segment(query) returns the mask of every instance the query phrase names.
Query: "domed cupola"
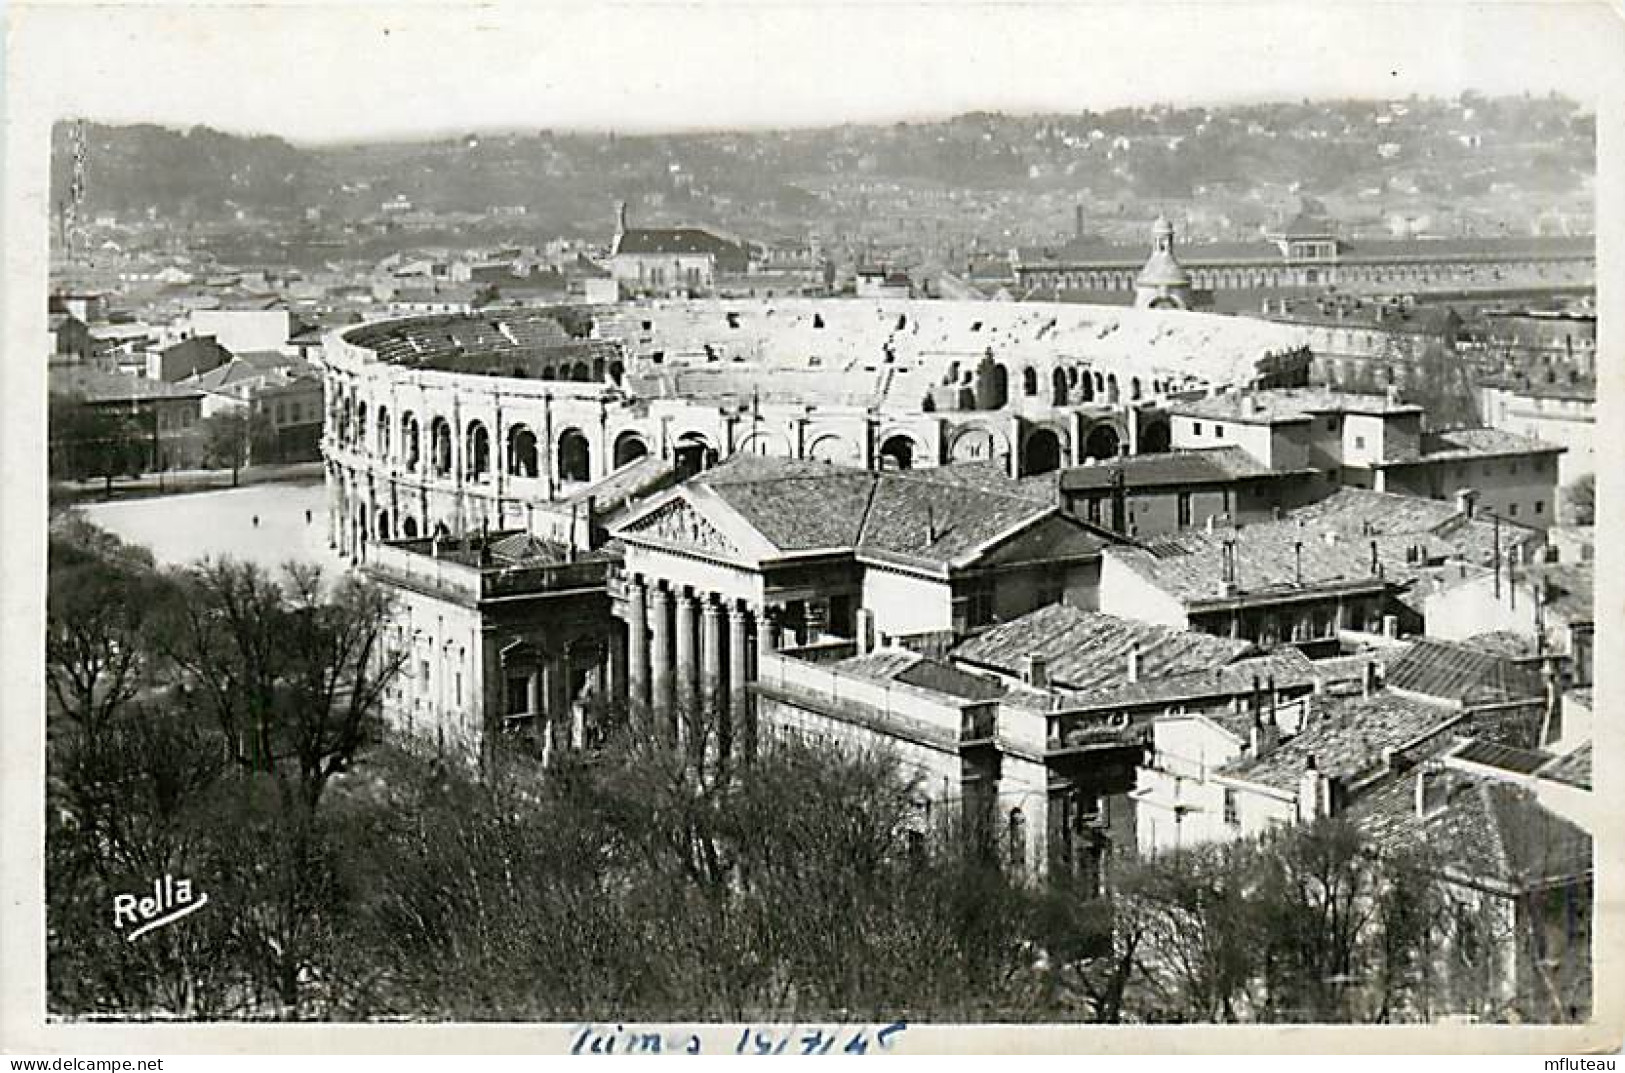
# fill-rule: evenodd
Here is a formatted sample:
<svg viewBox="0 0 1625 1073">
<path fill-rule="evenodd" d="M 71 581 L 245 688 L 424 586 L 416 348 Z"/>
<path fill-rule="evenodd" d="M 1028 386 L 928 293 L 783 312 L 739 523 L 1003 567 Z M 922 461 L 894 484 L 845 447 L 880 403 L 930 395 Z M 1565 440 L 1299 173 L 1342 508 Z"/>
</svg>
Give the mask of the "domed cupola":
<svg viewBox="0 0 1625 1073">
<path fill-rule="evenodd" d="M 1159 215 L 1153 226 L 1153 244 L 1150 256 L 1136 279 L 1136 308 L 1168 308 L 1189 309 L 1191 304 L 1192 281 L 1188 273 L 1179 262 L 1174 254 L 1175 234 L 1173 224 L 1164 216 Z"/>
</svg>

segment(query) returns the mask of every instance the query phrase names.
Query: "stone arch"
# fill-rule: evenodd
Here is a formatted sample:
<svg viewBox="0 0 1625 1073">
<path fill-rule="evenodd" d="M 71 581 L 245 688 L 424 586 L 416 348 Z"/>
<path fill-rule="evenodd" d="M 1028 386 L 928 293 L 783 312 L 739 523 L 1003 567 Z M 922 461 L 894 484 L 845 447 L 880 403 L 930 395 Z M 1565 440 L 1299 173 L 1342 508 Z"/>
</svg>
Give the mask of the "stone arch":
<svg viewBox="0 0 1625 1073">
<path fill-rule="evenodd" d="M 509 427 L 507 438 L 508 472 L 511 476 L 533 478 L 539 476 L 539 457 L 538 440 L 535 432 L 525 425 L 517 424 Z"/>
<path fill-rule="evenodd" d="M 1171 449 L 1171 434 L 1168 420 L 1156 420 L 1141 425 L 1138 448 L 1138 453 L 1164 453 Z"/>
<path fill-rule="evenodd" d="M 491 469 L 491 442 L 489 432 L 483 422 L 476 420 L 469 423 L 465 431 L 465 459 L 466 475 L 473 480 L 482 481 L 489 478 Z"/>
<path fill-rule="evenodd" d="M 1037 475 L 1052 472 L 1060 468 L 1063 458 L 1063 444 L 1060 435 L 1052 428 L 1040 427 L 1029 434 L 1024 445 L 1021 470 L 1023 475 Z"/>
<path fill-rule="evenodd" d="M 1009 446 L 1002 433 L 985 425 L 971 424 L 959 428 L 955 433 L 949 447 L 949 457 L 951 462 L 983 461 L 996 460 L 1008 455 Z"/>
<path fill-rule="evenodd" d="M 1120 400 L 1120 395 L 1118 383 L 1115 372 L 1107 375 L 1105 389 L 1106 401 L 1110 404 L 1117 404 Z"/>
<path fill-rule="evenodd" d="M 689 431 L 679 435 L 676 440 L 673 452 L 677 465 L 678 479 L 686 479 L 715 465 L 718 459 L 718 452 L 707 435 L 699 431 Z"/>
<path fill-rule="evenodd" d="M 582 431 L 572 427 L 561 432 L 557 440 L 556 471 L 562 482 L 585 482 L 591 480 L 591 445 Z"/>
<path fill-rule="evenodd" d="M 1130 401 L 1139 401 L 1142 396 L 1142 385 L 1139 376 L 1131 377 L 1130 386 Z"/>
<path fill-rule="evenodd" d="M 608 374 L 612 382 L 617 386 L 621 386 L 623 382 L 625 371 L 625 367 L 623 362 L 617 359 L 611 362 L 608 366 Z"/>
<path fill-rule="evenodd" d="M 390 454 L 392 431 L 390 421 L 390 413 L 387 407 L 380 405 L 377 410 L 376 423 L 377 452 L 379 457 L 383 459 L 388 459 Z"/>
<path fill-rule="evenodd" d="M 1036 396 L 1038 392 L 1038 379 L 1037 372 L 1030 366 L 1023 366 L 1021 371 L 1022 389 L 1023 396 L 1028 397 Z"/>
<path fill-rule="evenodd" d="M 1115 458 L 1119 455 L 1122 437 L 1118 429 L 1109 422 L 1102 422 L 1091 428 L 1084 441 L 1084 457 L 1100 460 Z"/>
<path fill-rule="evenodd" d="M 402 527 L 403 537 L 407 539 L 415 539 L 418 535 L 418 525 L 415 518 L 408 516 L 402 521 Z"/>
<path fill-rule="evenodd" d="M 557 378 L 557 371 L 553 365 L 542 366 L 540 374 L 540 378 L 544 380 L 553 380 Z"/>
<path fill-rule="evenodd" d="M 367 444 L 367 427 L 368 407 L 366 401 L 362 400 L 357 403 L 355 414 L 355 433 L 354 442 L 364 449 Z"/>
<path fill-rule="evenodd" d="M 782 434 L 770 431 L 757 431 L 746 436 L 737 447 L 739 452 L 758 456 L 789 457 L 791 453 L 788 441 Z"/>
<path fill-rule="evenodd" d="M 1055 367 L 1052 376 L 1052 404 L 1058 406 L 1066 405 L 1069 399 L 1068 379 L 1065 368 Z"/>
<path fill-rule="evenodd" d="M 452 437 L 450 423 L 444 416 L 437 415 L 430 423 L 430 455 L 431 471 L 436 475 L 441 476 L 450 475 L 452 468 Z"/>
<path fill-rule="evenodd" d="M 421 459 L 421 442 L 419 421 L 415 414 L 409 411 L 402 416 L 402 445 L 404 466 L 408 472 L 417 472 Z"/>
<path fill-rule="evenodd" d="M 376 528 L 377 540 L 382 541 L 390 540 L 392 536 L 389 512 L 385 509 L 380 509 L 377 514 Z"/>
<path fill-rule="evenodd" d="M 917 441 L 909 434 L 899 432 L 890 434 L 883 439 L 877 453 L 877 461 L 880 469 L 902 471 L 912 469 L 922 452 Z"/>
<path fill-rule="evenodd" d="M 1094 402 L 1096 393 L 1095 384 L 1095 378 L 1089 371 L 1085 370 L 1080 377 L 1076 386 L 1076 393 L 1073 401 L 1085 403 Z"/>
<path fill-rule="evenodd" d="M 612 452 L 613 467 L 617 470 L 649 455 L 648 443 L 641 434 L 634 431 L 626 431 L 619 434 L 615 439 Z"/>
<path fill-rule="evenodd" d="M 591 369 L 587 362 L 583 361 L 578 361 L 571 367 L 570 374 L 570 380 L 577 382 L 589 382 L 591 379 Z"/>
<path fill-rule="evenodd" d="M 807 450 L 807 457 L 814 460 L 835 464 L 854 465 L 862 463 L 856 446 L 842 436 L 831 433 L 818 436 L 812 440 Z"/>
</svg>

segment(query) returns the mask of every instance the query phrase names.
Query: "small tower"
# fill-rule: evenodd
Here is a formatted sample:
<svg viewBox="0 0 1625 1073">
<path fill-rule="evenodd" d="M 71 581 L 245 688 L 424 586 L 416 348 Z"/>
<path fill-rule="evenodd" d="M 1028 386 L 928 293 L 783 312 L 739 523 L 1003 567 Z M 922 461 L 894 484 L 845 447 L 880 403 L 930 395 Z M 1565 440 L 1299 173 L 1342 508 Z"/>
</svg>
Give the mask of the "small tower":
<svg viewBox="0 0 1625 1073">
<path fill-rule="evenodd" d="M 1174 253 L 1175 237 L 1174 227 L 1166 217 L 1159 215 L 1153 226 L 1153 242 L 1151 254 L 1136 280 L 1136 308 L 1191 308 L 1192 284 L 1189 274 L 1179 263 Z"/>
</svg>

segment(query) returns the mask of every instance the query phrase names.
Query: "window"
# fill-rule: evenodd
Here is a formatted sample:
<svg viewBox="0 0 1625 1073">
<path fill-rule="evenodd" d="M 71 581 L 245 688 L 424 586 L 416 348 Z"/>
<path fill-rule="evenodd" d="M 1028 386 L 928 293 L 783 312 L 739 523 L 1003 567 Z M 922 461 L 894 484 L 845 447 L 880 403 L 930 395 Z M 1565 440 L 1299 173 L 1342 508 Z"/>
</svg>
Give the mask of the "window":
<svg viewBox="0 0 1625 1073">
<path fill-rule="evenodd" d="M 1239 810 L 1236 792 L 1233 788 L 1225 788 L 1223 799 L 1223 813 L 1225 825 L 1235 827 L 1240 827 Z"/>
<path fill-rule="evenodd" d="M 1544 501 L 1538 500 L 1534 504 L 1534 513 L 1540 515 L 1544 513 Z"/>
<path fill-rule="evenodd" d="M 1201 422 L 1192 422 L 1192 435 L 1198 437 L 1202 435 L 1202 426 Z"/>
<path fill-rule="evenodd" d="M 528 678 L 517 676 L 507 678 L 507 714 L 512 715 L 527 714 L 529 702 L 528 695 Z"/>
<path fill-rule="evenodd" d="M 1365 442 L 1365 437 L 1361 436 L 1355 436 L 1355 445 L 1356 449 L 1364 449 L 1366 445 Z"/>
<path fill-rule="evenodd" d="M 1086 517 L 1089 522 L 1095 524 L 1099 524 L 1101 516 L 1101 497 L 1097 496 L 1090 496 L 1086 502 Z"/>
<path fill-rule="evenodd" d="M 1337 419 L 1335 416 L 1327 418 L 1325 427 L 1327 432 L 1335 432 L 1337 429 Z"/>
<path fill-rule="evenodd" d="M 1179 527 L 1189 527 L 1192 523 L 1192 497 L 1190 492 L 1182 492 L 1178 494 L 1177 508 L 1178 514 L 1177 523 Z"/>
<path fill-rule="evenodd" d="M 1214 430 L 1214 438 L 1223 439 L 1225 430 L 1223 425 L 1215 425 Z"/>
<path fill-rule="evenodd" d="M 420 685 L 420 692 L 427 693 L 429 690 L 429 679 L 430 671 L 429 662 L 425 659 L 420 659 L 418 669 L 418 677 Z"/>
<path fill-rule="evenodd" d="M 1518 474 L 1519 467 L 1517 462 L 1515 460 L 1509 464 L 1509 474 L 1515 476 Z"/>
<path fill-rule="evenodd" d="M 1515 502 L 1509 505 L 1508 512 L 1510 517 L 1518 517 L 1518 506 Z"/>
</svg>

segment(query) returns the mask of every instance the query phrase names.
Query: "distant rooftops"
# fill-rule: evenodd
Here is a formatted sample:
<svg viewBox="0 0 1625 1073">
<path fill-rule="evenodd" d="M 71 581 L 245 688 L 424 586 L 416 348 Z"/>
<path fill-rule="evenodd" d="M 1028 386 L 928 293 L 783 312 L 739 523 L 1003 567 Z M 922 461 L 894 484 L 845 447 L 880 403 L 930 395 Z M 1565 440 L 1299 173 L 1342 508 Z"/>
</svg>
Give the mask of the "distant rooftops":
<svg viewBox="0 0 1625 1073">
<path fill-rule="evenodd" d="M 1169 409 L 1175 414 L 1249 423 L 1269 424 L 1311 420 L 1317 415 L 1350 413 L 1379 415 L 1402 414 L 1421 414 L 1424 409 L 1420 405 L 1405 403 L 1390 395 L 1347 392 L 1315 387 L 1219 393 L 1193 400 L 1173 403 Z"/>
<path fill-rule="evenodd" d="M 1063 491 L 1105 489 L 1111 487 L 1117 472 L 1122 471 L 1125 487 L 1135 488 L 1212 483 L 1230 483 L 1239 480 L 1273 478 L 1281 474 L 1259 462 L 1245 448 L 1233 446 L 1132 455 L 1108 463 L 1067 468 L 1060 474 L 1059 483 Z"/>
</svg>

